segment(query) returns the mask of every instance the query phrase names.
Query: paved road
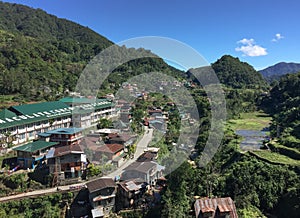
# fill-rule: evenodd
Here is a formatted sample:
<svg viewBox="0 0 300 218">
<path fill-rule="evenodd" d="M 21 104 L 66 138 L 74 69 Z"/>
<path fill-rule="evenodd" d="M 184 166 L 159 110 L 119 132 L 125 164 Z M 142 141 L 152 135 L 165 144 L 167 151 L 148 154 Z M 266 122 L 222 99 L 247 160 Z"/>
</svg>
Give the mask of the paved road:
<svg viewBox="0 0 300 218">
<path fill-rule="evenodd" d="M 85 186 L 85 182 L 83 183 L 81 183 L 69 185 L 63 186 L 59 186 L 59 191 L 58 191 L 56 187 L 54 188 L 50 188 L 41 190 L 37 190 L 20 194 L 3 197 L 0 198 L 0 202 L 4 202 L 14 200 L 26 198 L 35 197 L 43 195 L 46 195 L 54 193 L 60 192 L 73 191 L 77 191 L 81 189 L 84 184 Z M 70 188 L 70 187 L 75 187 L 71 189 Z"/>
<path fill-rule="evenodd" d="M 139 156 L 144 153 L 144 151 L 147 147 L 150 142 L 151 142 L 153 134 L 153 129 L 148 129 L 146 126 L 145 133 L 141 139 L 137 144 L 136 151 L 133 159 L 130 159 L 126 162 L 120 167 L 118 169 L 107 175 L 105 176 L 110 177 L 114 179 L 117 176 L 121 175 L 124 169 L 132 163 L 136 161 Z"/>
<path fill-rule="evenodd" d="M 147 148 L 148 145 L 152 139 L 153 131 L 153 129 L 147 129 L 146 128 L 145 133 L 141 139 L 137 144 L 136 151 L 133 159 L 130 159 L 115 171 L 105 176 L 106 177 L 110 177 L 114 179 L 115 177 L 116 176 L 121 175 L 124 169 L 132 163 L 136 161 L 139 156 L 143 153 L 145 148 Z M 0 202 L 2 202 L 20 199 L 32 197 L 36 197 L 41 195 L 45 195 L 58 192 L 57 188 L 48 188 L 50 189 L 37 190 L 25 193 L 3 197 L 0 198 Z M 82 182 L 82 183 L 75 184 L 63 186 L 59 186 L 59 192 L 70 191 L 75 191 L 79 189 L 84 185 L 86 184 L 86 182 Z M 74 187 L 74 189 L 70 189 L 70 187 Z"/>
</svg>

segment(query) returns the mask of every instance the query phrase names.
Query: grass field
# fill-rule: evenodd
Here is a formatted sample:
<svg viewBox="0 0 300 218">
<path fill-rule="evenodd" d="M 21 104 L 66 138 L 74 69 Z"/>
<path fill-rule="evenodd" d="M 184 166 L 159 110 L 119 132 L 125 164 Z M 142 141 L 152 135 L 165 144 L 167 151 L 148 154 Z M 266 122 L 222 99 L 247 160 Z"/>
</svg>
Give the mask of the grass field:
<svg viewBox="0 0 300 218">
<path fill-rule="evenodd" d="M 233 130 L 261 130 L 269 126 L 270 123 L 272 118 L 266 114 L 261 112 L 254 112 L 250 113 L 242 113 L 240 117 L 241 118 L 229 120 L 228 123 L 230 125 Z"/>
<path fill-rule="evenodd" d="M 300 161 L 298 160 L 293 159 L 288 157 L 284 155 L 279 154 L 277 153 L 264 150 L 262 151 L 253 151 L 253 153 L 254 153 L 260 157 L 274 163 L 279 163 L 283 164 L 296 166 L 300 166 Z"/>
</svg>

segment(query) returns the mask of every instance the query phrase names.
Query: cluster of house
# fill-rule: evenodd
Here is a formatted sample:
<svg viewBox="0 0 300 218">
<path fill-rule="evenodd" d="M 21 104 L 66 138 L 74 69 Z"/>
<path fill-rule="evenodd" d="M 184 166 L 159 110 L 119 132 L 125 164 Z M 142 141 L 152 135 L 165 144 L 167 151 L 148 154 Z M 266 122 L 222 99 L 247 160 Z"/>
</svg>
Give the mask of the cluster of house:
<svg viewBox="0 0 300 218">
<path fill-rule="evenodd" d="M 117 182 L 115 182 L 112 178 L 102 177 L 87 183 L 84 189 L 81 190 L 75 199 L 71 206 L 70 213 L 71 217 L 94 217 L 92 218 L 101 217 L 109 217 L 111 213 L 118 212 L 122 210 L 135 209 L 147 209 L 161 203 L 159 187 L 164 187 L 166 183 L 165 180 L 157 180 L 157 184 L 155 187 L 151 187 L 142 179 L 138 178 L 134 178 Z M 230 197 L 218 198 L 211 198 L 205 197 L 196 199 L 194 203 L 194 215 L 198 218 L 238 218 L 236 208 L 234 202 Z"/>
<path fill-rule="evenodd" d="M 18 146 L 13 147 L 13 150 L 17 152 L 17 157 L 9 159 L 14 161 L 11 161 L 10 166 L 15 165 L 14 169 L 34 169 L 36 170 L 41 169 L 45 170 L 47 168 L 49 174 L 54 175 L 55 184 L 60 181 L 70 178 L 80 178 L 85 170 L 88 163 L 86 155 L 82 149 L 80 143 L 83 137 L 82 128 L 59 128 L 54 130 L 50 130 L 39 134 L 39 140 L 31 142 Z M 3 164 L 5 164 L 4 160 Z"/>
<path fill-rule="evenodd" d="M 46 132 L 55 129 L 73 127 L 86 128 L 95 125 L 101 117 L 116 115 L 116 109 L 114 103 L 108 99 L 82 98 L 65 97 L 57 101 L 11 106 L 10 108 L 0 111 L 0 143 L 1 147 L 5 147 L 9 143 L 16 145 L 22 144 L 26 142 L 34 140 L 38 138 L 38 134 Z"/>
<path fill-rule="evenodd" d="M 117 212 L 123 209 L 149 208 L 155 204 L 160 202 L 160 193 L 162 189 L 166 184 L 166 180 L 162 175 L 164 167 L 155 162 L 158 150 L 150 149 L 144 152 L 137 160 L 125 168 L 124 169 L 118 181 L 112 178 L 104 177 L 93 180 L 86 183 L 86 188 L 82 189 L 77 196 L 71 206 L 71 210 L 70 212 L 72 217 L 109 217 L 110 212 Z"/>
<path fill-rule="evenodd" d="M 167 127 L 168 117 L 168 113 L 163 111 L 159 108 L 148 109 L 148 115 L 145 119 L 144 117 L 144 125 L 149 127 L 152 128 L 156 129 L 164 133 L 166 133 Z"/>
<path fill-rule="evenodd" d="M 128 148 L 133 145 L 136 140 L 137 135 L 130 133 L 123 132 L 117 129 L 101 129 L 86 135 L 83 139 L 81 143 L 82 148 L 88 153 L 88 157 L 91 163 L 98 164 L 109 163 L 113 164 L 117 167 L 121 166 L 124 162 L 127 156 Z"/>
<path fill-rule="evenodd" d="M 73 183 L 83 177 L 90 162 L 97 164 L 110 163 L 118 167 L 124 164 L 129 146 L 133 145 L 137 136 L 130 133 L 129 129 L 131 116 L 131 104 L 121 100 L 115 105 L 110 100 L 104 99 L 74 98 L 68 97 L 57 101 L 15 106 L 0 111 L 0 144 L 6 144 L 9 138 L 14 145 L 18 145 L 12 148 L 17 154 L 12 171 L 19 169 L 33 169 L 48 173 L 53 176 L 52 186 Z M 146 151 L 134 162 L 124 169 L 117 181 L 112 178 L 98 178 L 86 183 L 86 188 L 82 189 L 72 204 L 70 212 L 75 217 L 101 217 L 108 216 L 110 212 L 114 212 L 128 208 L 146 208 L 160 201 L 160 191 L 166 184 L 166 180 L 162 175 L 165 168 L 156 162 L 158 150 L 153 148 Z M 237 218 L 236 211 L 232 198 L 197 199 L 194 205 L 196 217 L 226 217 Z M 148 109 L 148 115 L 144 122 L 146 126 L 165 132 L 168 115 L 159 108 Z M 99 119 L 105 116 L 114 116 L 117 114 L 121 117 L 115 125 L 115 129 L 102 129 L 91 132 L 84 136 L 82 131 L 88 127 L 96 125 Z M 146 93 L 140 93 L 139 97 L 147 97 Z M 133 88 L 127 84 L 126 88 Z M 4 135 L 9 132 L 9 137 Z"/>
<path fill-rule="evenodd" d="M 83 128 L 72 128 L 60 128 L 41 133 L 38 134 L 38 140 L 21 145 L 13 147 L 13 150 L 16 151 L 17 155 L 11 168 L 22 169 L 31 169 L 38 170 L 39 168 L 47 166 L 49 169 L 49 174 L 52 174 L 55 178 L 55 184 L 71 183 L 65 180 L 74 179 L 80 180 L 87 167 L 88 163 L 92 162 L 96 164 L 103 164 L 102 159 L 105 158 L 105 163 L 109 163 L 113 164 L 117 167 L 121 166 L 126 161 L 126 148 L 134 143 L 136 136 L 131 134 L 118 132 L 118 130 L 104 129 L 94 132 L 85 136 L 82 134 Z"/>
</svg>

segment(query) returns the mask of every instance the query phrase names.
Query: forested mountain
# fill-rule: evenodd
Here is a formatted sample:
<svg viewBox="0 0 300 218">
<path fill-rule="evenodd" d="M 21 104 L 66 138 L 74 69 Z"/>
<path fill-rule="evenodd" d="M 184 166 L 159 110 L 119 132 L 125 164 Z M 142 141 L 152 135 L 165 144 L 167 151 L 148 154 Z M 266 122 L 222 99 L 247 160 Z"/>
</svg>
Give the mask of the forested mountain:
<svg viewBox="0 0 300 218">
<path fill-rule="evenodd" d="M 265 82 L 262 77 L 252 66 L 245 62 L 241 62 L 238 58 L 235 58 L 229 55 L 224 55 L 214 63 L 213 62 L 212 67 L 216 73 L 220 81 L 220 82 L 229 87 L 234 88 L 263 88 L 266 86 Z"/>
<path fill-rule="evenodd" d="M 282 76 L 289 73 L 295 73 L 300 72 L 300 64 L 296 63 L 291 63 L 281 62 L 266 68 L 260 71 L 260 72 L 266 80 L 266 81 L 271 82 L 275 80 L 279 80 L 281 76 Z"/>
<path fill-rule="evenodd" d="M 224 92 L 226 97 L 226 104 L 227 114 L 228 118 L 238 117 L 242 112 L 250 112 L 256 110 L 256 103 L 259 97 L 267 88 L 267 84 L 259 73 L 250 65 L 248 63 L 242 62 L 237 58 L 235 58 L 229 55 L 224 55 L 214 63 L 211 66 L 214 71 L 223 85 Z M 190 79 L 194 80 L 189 70 L 187 74 Z M 203 68 L 199 68 L 199 70 L 206 70 Z"/>
<path fill-rule="evenodd" d="M 33 9 L 23 5 L 4 3 L 0 2 L 0 94 L 12 94 L 24 99 L 37 101 L 42 100 L 51 100 L 59 97 L 67 90 L 73 90 L 82 71 L 91 58 L 98 54 L 104 49 L 114 44 L 111 41 L 89 29 L 73 22 L 50 15 L 39 9 Z M 118 88 L 119 85 L 131 76 L 146 72 L 157 71 L 168 73 L 176 76 L 185 76 L 182 72 L 168 65 L 161 59 L 150 52 L 141 48 L 137 51 L 152 57 L 135 60 L 118 67 L 103 85 L 103 92 Z M 122 47 L 118 47 L 113 51 L 118 53 L 113 55 L 115 59 L 119 54 L 120 58 L 129 56 L 136 51 Z M 107 58 L 111 58 L 109 54 Z"/>
<path fill-rule="evenodd" d="M 290 147 L 295 147 L 300 150 L 300 93 L 300 73 L 295 74 L 288 74 L 282 77 L 277 85 L 274 86 L 270 92 L 270 95 L 265 98 L 263 102 L 263 105 L 269 113 L 273 115 L 274 120 L 272 126 L 274 136 L 278 135 L 284 144 Z"/>
<path fill-rule="evenodd" d="M 39 9 L 33 9 L 23 5 L 4 3 L 0 2 L 0 94 L 19 94 L 36 99 L 44 98 L 49 93 L 53 94 L 63 92 L 65 88 L 72 90 L 81 71 L 88 61 L 106 47 L 112 45 L 111 41 L 89 29 L 67 20 L 58 18 Z"/>
</svg>

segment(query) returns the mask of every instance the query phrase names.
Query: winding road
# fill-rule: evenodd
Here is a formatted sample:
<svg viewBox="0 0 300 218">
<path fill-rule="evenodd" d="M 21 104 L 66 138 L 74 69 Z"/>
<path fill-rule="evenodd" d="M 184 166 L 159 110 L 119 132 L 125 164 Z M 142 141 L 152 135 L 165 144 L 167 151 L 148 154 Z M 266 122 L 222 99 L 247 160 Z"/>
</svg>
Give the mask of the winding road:
<svg viewBox="0 0 300 218">
<path fill-rule="evenodd" d="M 116 170 L 105 176 L 108 177 L 114 178 L 117 176 L 121 175 L 124 169 L 137 160 L 137 159 L 140 155 L 144 153 L 144 151 L 147 147 L 150 142 L 151 142 L 153 134 L 153 129 L 148 129 L 146 126 L 145 131 L 145 132 L 143 136 L 137 144 L 136 151 L 133 159 L 130 159 L 126 162 L 120 167 Z"/>
</svg>

